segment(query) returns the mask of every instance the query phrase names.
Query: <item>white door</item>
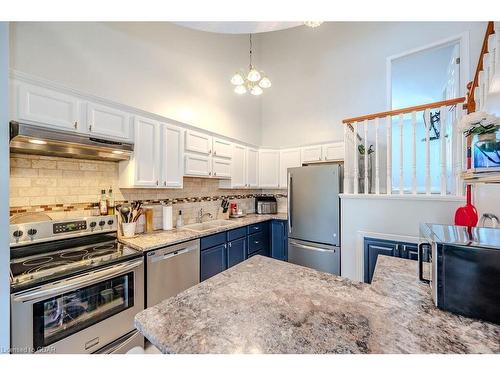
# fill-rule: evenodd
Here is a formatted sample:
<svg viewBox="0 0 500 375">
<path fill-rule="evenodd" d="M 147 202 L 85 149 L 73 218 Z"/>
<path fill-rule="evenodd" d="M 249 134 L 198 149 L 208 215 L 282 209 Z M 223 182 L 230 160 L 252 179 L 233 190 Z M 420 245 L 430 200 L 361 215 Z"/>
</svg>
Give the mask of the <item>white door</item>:
<svg viewBox="0 0 500 375">
<path fill-rule="evenodd" d="M 302 163 L 315 162 L 321 161 L 322 159 L 322 146 L 320 145 L 317 145 L 313 146 L 303 147 L 301 150 L 301 155 Z"/>
<path fill-rule="evenodd" d="M 185 137 L 185 151 L 194 152 L 207 155 L 211 154 L 212 150 L 212 137 L 206 134 L 190 130 L 186 130 Z"/>
<path fill-rule="evenodd" d="M 183 188 L 183 177 L 184 173 L 183 166 L 183 146 L 184 130 L 176 126 L 165 124 L 161 124 L 162 129 L 161 154 L 162 155 L 161 159 L 162 173 L 160 187 L 177 188 Z"/>
<path fill-rule="evenodd" d="M 258 150 L 254 149 L 248 148 L 246 154 L 246 183 L 247 187 L 252 188 L 256 188 L 259 186 L 258 159 L 259 154 Z"/>
<path fill-rule="evenodd" d="M 264 188 L 279 188 L 279 157 L 280 153 L 276 150 L 259 150 L 259 187 Z"/>
<path fill-rule="evenodd" d="M 280 159 L 279 166 L 280 170 L 279 187 L 282 188 L 287 188 L 287 184 L 288 180 L 287 175 L 287 168 L 301 167 L 301 151 L 298 147 L 297 149 L 289 149 L 280 151 Z"/>
<path fill-rule="evenodd" d="M 202 155 L 190 154 L 186 153 L 185 156 L 184 175 L 188 176 L 192 176 L 209 177 L 212 175 L 212 168 L 211 157 Z"/>
<path fill-rule="evenodd" d="M 236 188 L 242 188 L 246 187 L 247 182 L 246 181 L 246 147 L 241 145 L 234 144 L 232 154 L 232 162 L 231 183 L 231 187 Z"/>
<path fill-rule="evenodd" d="M 140 117 L 135 117 L 134 128 L 135 141 L 134 150 L 135 174 L 135 178 L 134 185 L 145 187 L 155 187 L 159 186 L 160 155 L 159 150 L 160 141 L 159 132 L 159 123 L 153 120 Z"/>
<path fill-rule="evenodd" d="M 130 116 L 128 113 L 106 106 L 89 102 L 87 105 L 87 126 L 89 133 L 113 139 L 117 139 L 130 140 Z"/>
<path fill-rule="evenodd" d="M 344 143 L 342 142 L 338 142 L 334 143 L 323 145 L 323 160 L 328 161 L 344 160 Z"/>
<path fill-rule="evenodd" d="M 228 141 L 218 138 L 213 137 L 213 155 L 218 157 L 231 159 L 232 157 L 232 143 Z"/>
<path fill-rule="evenodd" d="M 52 127 L 77 130 L 79 118 L 79 107 L 77 98 L 52 90 L 27 84 L 19 84 L 17 95 L 17 105 L 14 106 L 19 121 L 24 121 Z"/>
<path fill-rule="evenodd" d="M 218 178 L 227 178 L 227 179 L 231 178 L 231 168 L 232 164 L 231 160 L 216 157 L 212 157 L 212 172 L 213 172 L 212 176 Z"/>
</svg>

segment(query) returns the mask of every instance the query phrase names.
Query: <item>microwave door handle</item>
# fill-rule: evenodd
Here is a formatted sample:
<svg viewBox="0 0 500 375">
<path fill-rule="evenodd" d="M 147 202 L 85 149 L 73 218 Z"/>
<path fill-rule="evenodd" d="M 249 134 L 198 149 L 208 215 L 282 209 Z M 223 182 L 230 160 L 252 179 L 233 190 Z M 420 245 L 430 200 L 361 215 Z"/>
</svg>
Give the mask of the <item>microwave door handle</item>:
<svg viewBox="0 0 500 375">
<path fill-rule="evenodd" d="M 430 244 L 426 243 L 422 243 L 418 245 L 418 264 L 419 280 L 425 283 L 430 283 L 430 280 L 423 277 L 423 252 L 424 246 L 430 246 Z"/>
<path fill-rule="evenodd" d="M 288 233 L 292 233 L 293 223 L 293 218 L 292 195 L 292 191 L 293 193 L 292 186 L 293 180 L 292 176 L 290 172 L 288 172 L 288 192 L 287 196 L 288 212 Z"/>
<path fill-rule="evenodd" d="M 123 273 L 138 267 L 143 263 L 142 258 L 141 260 L 131 261 L 113 266 L 99 271 L 92 272 L 76 277 L 46 285 L 38 289 L 24 293 L 22 292 L 12 298 L 17 303 L 23 303 L 27 302 L 34 303 L 60 294 L 66 292 L 77 289 L 100 282 L 119 275 Z"/>
</svg>

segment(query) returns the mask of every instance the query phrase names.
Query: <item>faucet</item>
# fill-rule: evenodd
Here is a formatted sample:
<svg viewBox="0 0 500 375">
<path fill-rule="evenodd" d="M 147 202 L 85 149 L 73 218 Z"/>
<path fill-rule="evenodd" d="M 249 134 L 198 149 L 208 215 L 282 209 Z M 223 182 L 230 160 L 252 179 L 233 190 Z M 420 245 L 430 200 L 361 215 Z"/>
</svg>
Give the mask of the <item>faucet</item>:
<svg viewBox="0 0 500 375">
<path fill-rule="evenodd" d="M 198 213 L 198 223 L 202 223 L 203 221 L 204 216 L 208 215 L 210 217 L 208 218 L 213 218 L 212 214 L 207 212 L 208 213 L 203 213 L 203 208 L 200 208 L 199 212 Z"/>
</svg>

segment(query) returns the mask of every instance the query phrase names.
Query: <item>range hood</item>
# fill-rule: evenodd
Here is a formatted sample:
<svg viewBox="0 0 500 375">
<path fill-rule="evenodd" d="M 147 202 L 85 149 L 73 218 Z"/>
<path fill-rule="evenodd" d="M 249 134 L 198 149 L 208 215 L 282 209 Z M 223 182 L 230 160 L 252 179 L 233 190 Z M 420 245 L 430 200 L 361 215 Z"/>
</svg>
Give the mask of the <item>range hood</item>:
<svg viewBox="0 0 500 375">
<path fill-rule="evenodd" d="M 133 144 L 101 139 L 68 131 L 54 130 L 49 128 L 20 123 L 11 120 L 10 125 L 10 148 L 11 152 L 63 157 L 83 159 L 114 161 L 128 160 L 134 149 Z"/>
</svg>

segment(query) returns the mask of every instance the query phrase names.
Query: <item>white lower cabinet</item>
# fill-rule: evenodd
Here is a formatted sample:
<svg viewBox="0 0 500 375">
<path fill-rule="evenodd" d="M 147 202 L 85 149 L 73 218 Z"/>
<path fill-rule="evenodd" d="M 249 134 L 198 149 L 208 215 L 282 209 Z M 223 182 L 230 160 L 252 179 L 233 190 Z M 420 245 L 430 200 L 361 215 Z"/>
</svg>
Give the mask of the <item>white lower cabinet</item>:
<svg viewBox="0 0 500 375">
<path fill-rule="evenodd" d="M 200 155 L 186 153 L 185 156 L 184 175 L 189 176 L 207 177 L 211 177 L 212 173 L 212 164 L 210 156 Z"/>
<path fill-rule="evenodd" d="M 279 166 L 280 152 L 277 150 L 264 150 L 260 149 L 259 152 L 259 188 L 279 188 Z"/>
<path fill-rule="evenodd" d="M 288 168 L 301 167 L 301 150 L 299 147 L 294 149 L 286 149 L 280 151 L 279 172 L 279 188 L 287 188 L 288 179 L 287 172 Z"/>
<path fill-rule="evenodd" d="M 89 102 L 87 105 L 87 112 L 86 125 L 89 133 L 99 136 L 103 136 L 115 140 L 117 139 L 130 140 L 131 131 L 130 133 L 131 123 L 129 114 L 120 110 L 99 104 Z"/>
<path fill-rule="evenodd" d="M 161 176 L 160 187 L 169 188 L 183 188 L 184 163 L 184 129 L 168 124 L 161 124 Z"/>
<path fill-rule="evenodd" d="M 332 161 L 343 160 L 344 158 L 344 143 L 342 142 L 335 142 L 337 143 L 332 143 L 321 146 L 323 147 L 322 152 L 323 160 L 328 161 Z"/>
</svg>

